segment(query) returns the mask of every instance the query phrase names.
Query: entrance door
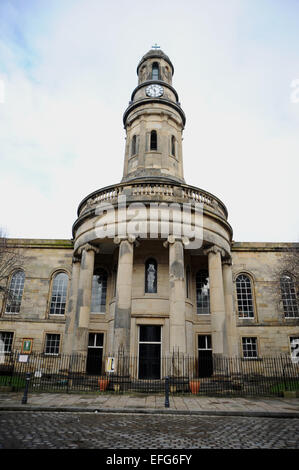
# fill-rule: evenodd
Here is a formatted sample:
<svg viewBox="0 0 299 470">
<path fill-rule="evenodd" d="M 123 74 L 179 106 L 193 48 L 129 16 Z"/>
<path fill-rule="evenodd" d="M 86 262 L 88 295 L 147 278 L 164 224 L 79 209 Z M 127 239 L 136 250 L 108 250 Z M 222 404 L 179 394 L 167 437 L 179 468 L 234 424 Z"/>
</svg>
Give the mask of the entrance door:
<svg viewBox="0 0 299 470">
<path fill-rule="evenodd" d="M 198 335 L 198 377 L 210 377 L 213 373 L 213 361 L 212 354 L 211 335 Z"/>
<path fill-rule="evenodd" d="M 102 371 L 103 347 L 103 339 L 104 333 L 89 333 L 86 370 L 87 374 L 97 375 L 101 375 Z"/>
<path fill-rule="evenodd" d="M 151 326 L 140 326 L 139 337 L 139 379 L 160 379 L 161 369 L 161 327 L 159 326 L 149 325 Z"/>
</svg>

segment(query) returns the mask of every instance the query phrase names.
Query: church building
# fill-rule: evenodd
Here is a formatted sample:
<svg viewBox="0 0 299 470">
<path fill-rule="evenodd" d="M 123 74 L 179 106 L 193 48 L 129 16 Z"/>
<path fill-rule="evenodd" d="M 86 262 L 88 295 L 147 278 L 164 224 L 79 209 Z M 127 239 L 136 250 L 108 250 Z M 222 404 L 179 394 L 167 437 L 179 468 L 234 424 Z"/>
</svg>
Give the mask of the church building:
<svg viewBox="0 0 299 470">
<path fill-rule="evenodd" d="M 299 314 L 295 277 L 282 269 L 279 285 L 273 275 L 278 272 L 286 254 L 299 244 L 285 243 L 260 243 L 234 242 L 226 206 L 219 198 L 205 190 L 188 185 L 184 178 L 183 165 L 183 133 L 186 119 L 176 90 L 172 84 L 174 67 L 169 57 L 160 49 L 153 48 L 142 57 L 137 67 L 138 81 L 123 116 L 123 122 L 126 133 L 123 176 L 120 183 L 104 187 L 86 196 L 79 205 L 71 240 L 31 239 L 9 239 L 8 244 L 23 254 L 24 262 L 9 273 L 7 284 L 11 295 L 3 299 L 0 312 L 0 337 L 6 352 L 21 351 L 25 344 L 30 344 L 31 351 L 45 355 L 80 354 L 85 360 L 86 372 L 95 373 L 95 358 L 116 357 L 120 354 L 138 358 L 140 378 L 161 378 L 161 358 L 177 354 L 193 357 L 212 355 L 250 359 L 290 353 L 299 338 Z"/>
</svg>

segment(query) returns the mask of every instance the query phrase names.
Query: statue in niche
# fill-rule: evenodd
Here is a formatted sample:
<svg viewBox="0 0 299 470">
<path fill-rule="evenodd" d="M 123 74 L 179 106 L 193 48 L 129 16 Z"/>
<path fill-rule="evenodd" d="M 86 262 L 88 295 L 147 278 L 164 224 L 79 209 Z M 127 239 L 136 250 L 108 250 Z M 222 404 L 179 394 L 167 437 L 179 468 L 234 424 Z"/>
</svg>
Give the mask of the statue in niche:
<svg viewBox="0 0 299 470">
<path fill-rule="evenodd" d="M 146 292 L 149 293 L 155 293 L 157 289 L 157 275 L 156 266 L 154 262 L 149 262 L 147 263 L 146 274 Z"/>
</svg>

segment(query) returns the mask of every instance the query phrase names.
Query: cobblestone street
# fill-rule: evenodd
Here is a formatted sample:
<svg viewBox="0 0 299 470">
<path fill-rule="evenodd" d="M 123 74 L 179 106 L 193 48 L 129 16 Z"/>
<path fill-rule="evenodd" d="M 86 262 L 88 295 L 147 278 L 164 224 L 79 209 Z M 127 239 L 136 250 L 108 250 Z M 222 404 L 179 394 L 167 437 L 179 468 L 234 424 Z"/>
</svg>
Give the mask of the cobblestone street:
<svg viewBox="0 0 299 470">
<path fill-rule="evenodd" d="M 0 411 L 0 449 L 299 449 L 299 418 L 271 418 L 174 415 L 149 415 L 96 413 L 60 412 L 42 412 L 32 411 L 20 412 Z"/>
</svg>

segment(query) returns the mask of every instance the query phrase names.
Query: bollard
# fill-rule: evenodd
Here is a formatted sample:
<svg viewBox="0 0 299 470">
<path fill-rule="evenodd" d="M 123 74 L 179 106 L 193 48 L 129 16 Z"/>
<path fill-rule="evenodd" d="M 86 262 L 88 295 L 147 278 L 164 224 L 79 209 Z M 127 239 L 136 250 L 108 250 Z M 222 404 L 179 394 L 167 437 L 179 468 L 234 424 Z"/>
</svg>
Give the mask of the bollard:
<svg viewBox="0 0 299 470">
<path fill-rule="evenodd" d="M 24 393 L 21 404 L 27 404 L 28 392 L 30 377 L 31 374 L 30 373 L 26 373 L 26 381 Z"/>
<path fill-rule="evenodd" d="M 165 407 L 168 408 L 169 408 L 169 379 L 168 375 L 165 379 Z"/>
</svg>

